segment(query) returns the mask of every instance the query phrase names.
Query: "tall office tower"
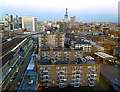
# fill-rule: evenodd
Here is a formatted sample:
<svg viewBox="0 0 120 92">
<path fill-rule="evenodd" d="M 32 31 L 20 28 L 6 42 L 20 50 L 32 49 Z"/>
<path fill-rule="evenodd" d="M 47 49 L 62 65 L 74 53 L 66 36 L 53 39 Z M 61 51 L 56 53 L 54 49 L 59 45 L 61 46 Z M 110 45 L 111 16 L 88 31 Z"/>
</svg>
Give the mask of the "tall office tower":
<svg viewBox="0 0 120 92">
<path fill-rule="evenodd" d="M 26 29 L 26 31 L 33 33 L 36 31 L 36 24 L 37 18 L 33 17 L 22 17 L 22 28 Z"/>
<path fill-rule="evenodd" d="M 39 48 L 49 48 L 51 49 L 54 48 L 52 49 L 57 48 L 63 48 L 64 46 L 65 33 L 61 32 L 55 32 L 45 31 L 45 32 L 41 34 L 40 33 L 38 37 L 39 41 Z"/>
<path fill-rule="evenodd" d="M 9 21 L 9 16 L 10 15 L 6 14 L 5 19 L 7 21 Z"/>
<path fill-rule="evenodd" d="M 72 25 L 74 25 L 76 21 L 76 17 L 74 16 L 70 18 L 70 21 Z"/>
<path fill-rule="evenodd" d="M 64 19 L 66 23 L 68 20 L 68 16 L 67 12 L 68 14 L 67 9 L 66 7 L 66 14 L 64 15 Z"/>
<path fill-rule="evenodd" d="M 10 22 L 13 22 L 13 15 L 10 15 Z"/>
</svg>

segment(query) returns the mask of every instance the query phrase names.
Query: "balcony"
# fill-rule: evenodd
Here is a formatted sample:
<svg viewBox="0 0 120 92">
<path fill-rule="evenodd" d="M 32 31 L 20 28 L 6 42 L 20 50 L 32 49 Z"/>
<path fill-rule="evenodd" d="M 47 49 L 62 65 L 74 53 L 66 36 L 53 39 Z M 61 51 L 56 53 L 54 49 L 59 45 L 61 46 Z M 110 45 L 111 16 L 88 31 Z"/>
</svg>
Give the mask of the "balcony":
<svg viewBox="0 0 120 92">
<path fill-rule="evenodd" d="M 79 78 L 83 75 L 80 74 L 76 74 L 72 75 L 72 77 Z"/>
<path fill-rule="evenodd" d="M 63 82 L 59 82 L 60 85 L 65 85 L 65 83 Z"/>
<path fill-rule="evenodd" d="M 92 76 L 97 76 L 97 74 L 93 73 L 89 74 Z"/>
<path fill-rule="evenodd" d="M 64 74 L 60 74 L 59 77 L 61 76 L 64 77 L 66 76 Z"/>
<path fill-rule="evenodd" d="M 48 77 L 52 77 L 49 75 L 43 75 L 43 78 Z"/>
<path fill-rule="evenodd" d="M 79 76 L 79 77 L 83 75 L 79 74 L 75 74 L 75 76 Z"/>
<path fill-rule="evenodd" d="M 71 80 L 73 81 L 77 81 L 75 80 L 80 81 L 83 79 L 81 78 L 75 78 L 73 79 Z"/>
<path fill-rule="evenodd" d="M 62 70 L 60 70 L 59 73 L 66 73 L 66 71 Z"/>
<path fill-rule="evenodd" d="M 95 69 L 90 69 L 90 71 L 95 72 L 97 70 Z"/>
<path fill-rule="evenodd" d="M 74 87 L 79 87 L 79 85 L 74 85 Z"/>
<path fill-rule="evenodd" d="M 57 78 L 59 79 L 65 79 L 65 77 L 61 76 L 59 77 Z"/>
<path fill-rule="evenodd" d="M 47 70 L 43 70 L 43 72 L 50 72 Z"/>
<path fill-rule="evenodd" d="M 74 82 L 72 82 L 71 85 L 74 85 Z"/>
<path fill-rule="evenodd" d="M 82 70 L 76 70 L 71 72 L 74 73 L 79 74 L 83 72 Z"/>
<path fill-rule="evenodd" d="M 43 77 L 47 77 L 46 76 L 48 77 L 50 75 L 43 75 Z"/>
<path fill-rule="evenodd" d="M 90 78 L 87 78 L 87 80 L 90 80 Z"/>
<path fill-rule="evenodd" d="M 42 80 L 43 82 L 48 81 L 53 81 L 50 79 L 44 79 Z"/>
<path fill-rule="evenodd" d="M 88 82 L 94 84 L 96 82 L 94 81 L 90 81 Z"/>
<path fill-rule="evenodd" d="M 58 79 L 61 81 L 67 81 L 67 79 Z"/>
<path fill-rule="evenodd" d="M 75 79 L 75 78 L 71 80 L 73 81 L 77 80 Z"/>
<path fill-rule="evenodd" d="M 49 79 L 43 79 L 43 81 L 49 81 Z"/>
<path fill-rule="evenodd" d="M 96 85 L 92 84 L 89 84 L 90 87 L 94 87 Z"/>
<path fill-rule="evenodd" d="M 81 84 L 81 82 L 77 81 L 75 81 L 74 84 Z"/>
<path fill-rule="evenodd" d="M 90 77 L 90 79 L 96 80 L 96 78 L 94 77 Z"/>
</svg>

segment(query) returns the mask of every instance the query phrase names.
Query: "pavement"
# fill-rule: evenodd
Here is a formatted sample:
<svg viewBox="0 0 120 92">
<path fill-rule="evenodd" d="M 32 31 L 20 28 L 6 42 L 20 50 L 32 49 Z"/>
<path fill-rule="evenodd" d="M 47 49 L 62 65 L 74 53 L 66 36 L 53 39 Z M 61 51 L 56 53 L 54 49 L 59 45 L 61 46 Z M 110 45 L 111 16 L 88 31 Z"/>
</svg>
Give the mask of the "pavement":
<svg viewBox="0 0 120 92">
<path fill-rule="evenodd" d="M 120 67 L 117 65 L 113 65 L 101 64 L 101 70 L 100 71 L 103 76 L 104 76 L 114 89 L 118 92 L 120 92 L 120 78 L 119 80 L 120 76 Z"/>
</svg>

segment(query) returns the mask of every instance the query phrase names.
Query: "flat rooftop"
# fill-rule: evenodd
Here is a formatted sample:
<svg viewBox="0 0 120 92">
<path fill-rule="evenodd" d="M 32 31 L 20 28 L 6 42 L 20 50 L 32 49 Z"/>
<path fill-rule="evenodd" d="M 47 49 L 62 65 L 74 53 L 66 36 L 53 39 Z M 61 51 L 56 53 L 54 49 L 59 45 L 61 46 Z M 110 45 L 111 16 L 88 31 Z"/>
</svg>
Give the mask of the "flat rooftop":
<svg viewBox="0 0 120 92">
<path fill-rule="evenodd" d="M 97 55 L 102 58 L 116 58 L 114 56 L 107 54 L 103 52 L 97 52 L 93 54 Z"/>
<path fill-rule="evenodd" d="M 28 70 L 25 76 L 30 76 L 30 80 L 33 80 L 33 84 L 26 84 L 25 82 L 25 78 L 21 85 L 20 90 L 20 91 L 24 90 L 23 91 L 27 90 L 31 90 L 31 91 L 36 89 L 37 79 L 37 72 L 30 70 Z"/>
<path fill-rule="evenodd" d="M 97 62 L 93 61 L 87 61 L 86 64 L 99 64 Z"/>
</svg>

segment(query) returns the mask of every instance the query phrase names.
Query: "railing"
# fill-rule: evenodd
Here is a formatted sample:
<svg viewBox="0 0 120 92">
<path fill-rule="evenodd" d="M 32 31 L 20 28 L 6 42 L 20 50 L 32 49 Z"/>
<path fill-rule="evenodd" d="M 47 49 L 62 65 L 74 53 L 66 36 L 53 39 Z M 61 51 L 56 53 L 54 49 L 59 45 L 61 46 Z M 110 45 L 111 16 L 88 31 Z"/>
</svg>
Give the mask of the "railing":
<svg viewBox="0 0 120 92">
<path fill-rule="evenodd" d="M 94 87 L 94 84 L 89 84 L 90 87 Z"/>
<path fill-rule="evenodd" d="M 47 70 L 43 70 L 43 72 L 50 72 Z"/>
</svg>

